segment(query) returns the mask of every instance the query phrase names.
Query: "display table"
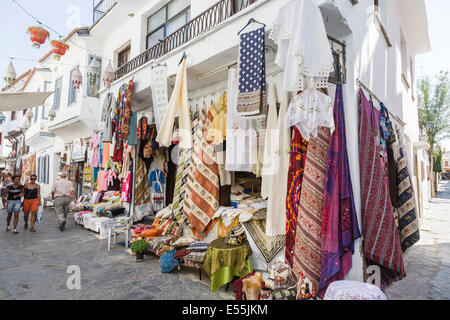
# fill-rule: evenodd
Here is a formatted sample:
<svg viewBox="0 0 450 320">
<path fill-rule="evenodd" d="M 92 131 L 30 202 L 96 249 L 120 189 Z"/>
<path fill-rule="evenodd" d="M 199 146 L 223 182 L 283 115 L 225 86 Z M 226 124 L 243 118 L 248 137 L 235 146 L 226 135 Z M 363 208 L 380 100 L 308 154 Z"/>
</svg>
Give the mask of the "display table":
<svg viewBox="0 0 450 320">
<path fill-rule="evenodd" d="M 211 279 L 211 291 L 216 292 L 218 288 L 231 282 L 235 276 L 241 278 L 252 272 L 252 266 L 251 259 L 252 251 L 249 242 L 246 240 L 241 246 L 230 246 L 225 243 L 225 239 L 223 238 L 212 241 L 206 253 L 205 259 L 202 267 Z"/>
</svg>

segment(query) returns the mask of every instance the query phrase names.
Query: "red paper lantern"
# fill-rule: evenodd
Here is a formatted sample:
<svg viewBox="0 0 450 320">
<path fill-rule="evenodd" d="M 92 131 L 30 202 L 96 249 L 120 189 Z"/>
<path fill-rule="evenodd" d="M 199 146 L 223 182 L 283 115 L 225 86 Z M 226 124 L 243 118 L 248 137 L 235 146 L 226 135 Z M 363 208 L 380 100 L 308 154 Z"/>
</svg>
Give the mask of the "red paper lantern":
<svg viewBox="0 0 450 320">
<path fill-rule="evenodd" d="M 63 56 L 66 52 L 67 49 L 69 49 L 69 45 L 61 41 L 56 40 L 52 40 L 51 42 L 52 48 L 52 52 L 54 53 L 55 57 L 56 60 L 60 60 L 61 56 Z"/>
<path fill-rule="evenodd" d="M 27 33 L 31 34 L 30 35 L 30 39 L 33 43 L 33 47 L 38 48 L 39 48 L 41 44 L 45 43 L 46 40 L 49 35 L 48 31 L 40 27 L 34 26 L 30 27 L 29 26 Z"/>
</svg>

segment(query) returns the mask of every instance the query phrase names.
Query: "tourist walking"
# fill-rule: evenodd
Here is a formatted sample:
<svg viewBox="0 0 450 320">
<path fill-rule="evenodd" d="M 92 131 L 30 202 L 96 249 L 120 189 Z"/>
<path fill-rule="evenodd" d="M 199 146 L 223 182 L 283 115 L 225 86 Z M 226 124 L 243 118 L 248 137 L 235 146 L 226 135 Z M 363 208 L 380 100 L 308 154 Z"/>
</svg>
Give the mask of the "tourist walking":
<svg viewBox="0 0 450 320">
<path fill-rule="evenodd" d="M 35 228 L 35 224 L 37 216 L 37 213 L 41 204 L 41 194 L 40 185 L 36 183 L 37 175 L 33 174 L 30 177 L 30 182 L 25 184 L 24 189 L 24 204 L 23 208 L 25 225 L 24 229 L 28 229 L 28 218 L 31 211 L 31 219 L 30 232 L 36 232 Z"/>
<path fill-rule="evenodd" d="M 69 211 L 70 203 L 74 200 L 75 196 L 74 189 L 72 183 L 68 179 L 68 172 L 60 172 L 61 179 L 56 181 L 52 189 L 52 198 L 55 203 L 55 210 L 58 218 L 60 231 L 63 232 L 65 228 L 67 215 Z"/>
<path fill-rule="evenodd" d="M 12 214 L 14 214 L 13 229 L 13 233 L 18 235 L 17 227 L 19 216 L 21 209 L 22 203 L 21 199 L 24 193 L 24 187 L 20 183 L 21 178 L 18 174 L 12 177 L 13 183 L 6 188 L 2 195 L 7 195 L 7 200 L 6 204 L 7 212 L 7 226 L 6 231 L 10 231 L 10 225 Z"/>
<path fill-rule="evenodd" d="M 9 173 L 4 172 L 2 175 L 2 181 L 0 193 L 2 198 L 3 208 L 4 209 L 6 209 L 7 194 L 3 195 L 7 187 L 13 183 L 12 180 L 12 174 L 8 172 Z"/>
</svg>

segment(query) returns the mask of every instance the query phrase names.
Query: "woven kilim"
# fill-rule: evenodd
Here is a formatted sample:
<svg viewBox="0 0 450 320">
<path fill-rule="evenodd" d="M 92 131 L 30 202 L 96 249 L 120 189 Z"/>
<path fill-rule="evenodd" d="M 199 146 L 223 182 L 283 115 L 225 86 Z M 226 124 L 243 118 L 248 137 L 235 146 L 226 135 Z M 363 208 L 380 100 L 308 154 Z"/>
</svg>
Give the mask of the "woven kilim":
<svg viewBox="0 0 450 320">
<path fill-rule="evenodd" d="M 305 277 L 312 283 L 311 294 L 316 295 L 318 291 L 321 273 L 321 248 L 322 226 L 322 217 L 326 171 L 330 138 L 330 132 L 329 128 L 320 127 L 318 131 L 319 133 L 317 138 L 312 137 L 309 141 L 303 178 L 299 210 L 298 214 L 294 258 L 294 270 L 297 274 Z"/>
<path fill-rule="evenodd" d="M 379 152 L 379 143 L 375 138 L 374 132 L 371 127 L 371 123 L 369 115 L 373 107 L 364 95 L 361 89 L 358 96 L 359 106 L 359 150 L 361 185 L 361 199 L 362 221 L 364 244 L 364 257 L 369 260 L 369 264 L 379 265 L 381 270 L 381 284 L 383 291 L 391 282 L 403 279 L 406 275 L 398 230 L 395 223 L 393 208 L 391 202 L 383 165 Z"/>
</svg>

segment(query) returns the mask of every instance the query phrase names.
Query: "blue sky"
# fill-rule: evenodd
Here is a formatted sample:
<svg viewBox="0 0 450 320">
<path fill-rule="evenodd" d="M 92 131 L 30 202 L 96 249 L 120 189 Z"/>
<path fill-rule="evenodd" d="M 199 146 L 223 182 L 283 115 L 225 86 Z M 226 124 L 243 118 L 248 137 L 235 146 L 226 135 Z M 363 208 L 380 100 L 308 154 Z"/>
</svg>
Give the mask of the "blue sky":
<svg viewBox="0 0 450 320">
<path fill-rule="evenodd" d="M 38 60 L 48 52 L 51 48 L 50 42 L 48 41 L 38 49 L 33 48 L 27 32 L 28 26 L 39 25 L 24 12 L 11 0 L 0 0 L 0 35 L 0 72 L 2 76 L 10 60 L 3 57 L 3 55 Z M 92 0 L 15 0 L 25 8 L 40 21 L 54 29 L 64 36 L 73 30 L 73 25 L 84 26 L 88 26 L 92 24 Z M 31 61 L 12 60 L 18 76 L 34 66 L 38 63 Z M 58 39 L 58 35 L 50 31 L 50 40 Z M 1 86 L 4 84 L 2 79 Z"/>
</svg>

